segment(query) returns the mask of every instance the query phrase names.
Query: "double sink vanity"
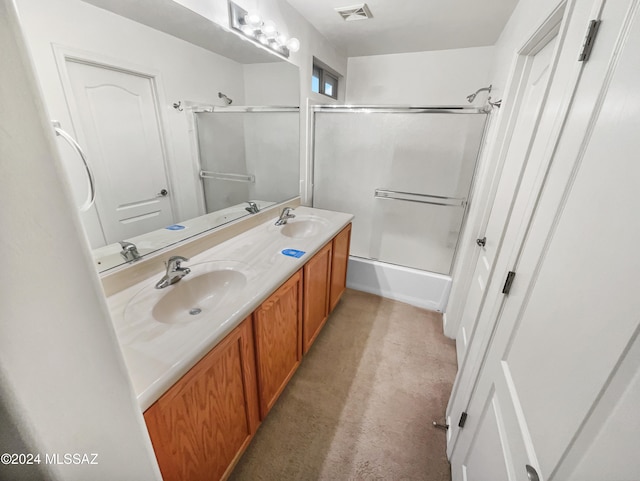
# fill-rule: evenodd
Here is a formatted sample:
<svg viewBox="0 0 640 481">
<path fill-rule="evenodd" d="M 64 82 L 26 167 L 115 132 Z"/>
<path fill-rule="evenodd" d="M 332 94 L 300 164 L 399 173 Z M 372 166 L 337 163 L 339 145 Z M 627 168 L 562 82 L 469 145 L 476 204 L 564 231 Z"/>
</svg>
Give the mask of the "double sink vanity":
<svg viewBox="0 0 640 481">
<path fill-rule="evenodd" d="M 345 289 L 352 215 L 299 206 L 285 224 L 275 225 L 276 217 L 177 264 L 182 271 L 179 282 L 157 289 L 161 276 L 155 276 L 108 297 L 108 303 L 133 386 L 142 410 L 163 477 L 166 481 L 175 480 L 226 479 L 309 349 Z"/>
</svg>

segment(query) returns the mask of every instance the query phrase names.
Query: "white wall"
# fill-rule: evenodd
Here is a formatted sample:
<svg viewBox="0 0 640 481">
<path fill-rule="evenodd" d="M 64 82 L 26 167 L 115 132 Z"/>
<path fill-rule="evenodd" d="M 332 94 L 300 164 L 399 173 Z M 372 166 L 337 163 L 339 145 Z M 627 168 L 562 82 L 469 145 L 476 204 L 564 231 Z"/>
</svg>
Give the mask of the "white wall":
<svg viewBox="0 0 640 481">
<path fill-rule="evenodd" d="M 346 89 L 346 102 L 352 104 L 442 105 L 467 105 L 466 96 L 480 88 L 489 86 L 489 70 L 492 63 L 494 51 L 493 47 L 477 47 L 472 48 L 360 57 L 353 57 L 348 60 L 348 76 Z M 487 97 L 478 95 L 475 104 L 480 106 Z"/>
<path fill-rule="evenodd" d="M 465 229 L 460 240 L 460 247 L 452 274 L 453 284 L 446 313 L 444 330 L 447 337 L 456 337 L 465 302 L 471 275 L 478 253 L 475 239 L 484 235 L 481 229 L 482 223 L 490 211 L 490 205 L 486 201 L 491 191 L 495 189 L 500 177 L 500 167 L 497 162 L 502 141 L 504 140 L 506 124 L 511 112 L 510 108 L 515 100 L 515 91 L 507 91 L 516 62 L 518 51 L 533 34 L 537 28 L 561 2 L 557 0 L 520 0 L 510 19 L 495 46 L 493 60 L 487 81 L 493 85 L 491 95 L 494 100 L 502 99 L 503 106 L 499 109 L 494 109 L 491 115 L 485 146 L 481 160 L 476 182 L 475 202 L 471 204 Z"/>
<path fill-rule="evenodd" d="M 173 180 L 172 197 L 175 204 L 177 222 L 199 215 L 196 184 L 197 180 L 194 174 L 190 139 L 186 113 L 177 111 L 170 105 L 179 100 L 189 100 L 216 105 L 224 105 L 217 95 L 220 90 L 233 99 L 236 104 L 244 104 L 243 65 L 174 37 L 78 0 L 17 0 L 20 17 L 34 60 L 50 116 L 61 121 L 63 127 L 74 134 L 69 111 L 54 56 L 52 44 L 85 52 L 92 57 L 157 75 L 161 115 L 166 136 L 165 141 L 169 164 L 169 176 Z M 77 164 L 78 160 L 71 151 L 64 150 L 70 157 L 65 159 L 71 164 Z M 86 181 L 83 177 L 79 181 L 82 193 L 86 192 Z"/>
<path fill-rule="evenodd" d="M 134 395 L 80 222 L 72 203 L 72 196 L 54 144 L 54 139 L 24 42 L 20 35 L 11 0 L 0 0 L 0 106 L 0 203 L 3 207 L 0 249 L 3 253 L 3 273 L 0 277 L 0 303 L 2 307 L 0 337 L 0 453 L 41 453 L 41 465 L 23 466 L 0 465 L 0 478 L 15 480 L 57 480 L 118 479 L 157 480 L 161 479 L 139 407 Z M 45 465 L 44 454 L 97 453 L 97 465 Z"/>
<path fill-rule="evenodd" d="M 299 69 L 287 62 L 277 62 L 272 63 L 250 64 L 243 65 L 245 93 L 244 100 L 246 105 L 289 106 L 298 106 L 300 101 L 299 74 Z"/>
</svg>

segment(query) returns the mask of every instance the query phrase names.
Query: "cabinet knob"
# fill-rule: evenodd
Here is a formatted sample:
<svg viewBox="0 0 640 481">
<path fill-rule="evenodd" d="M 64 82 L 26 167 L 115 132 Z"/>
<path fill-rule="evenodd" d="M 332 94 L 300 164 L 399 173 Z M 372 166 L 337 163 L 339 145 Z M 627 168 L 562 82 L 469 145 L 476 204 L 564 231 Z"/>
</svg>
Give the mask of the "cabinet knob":
<svg viewBox="0 0 640 481">
<path fill-rule="evenodd" d="M 486 235 L 485 237 L 476 239 L 476 244 L 481 247 L 484 247 L 486 244 Z"/>
</svg>

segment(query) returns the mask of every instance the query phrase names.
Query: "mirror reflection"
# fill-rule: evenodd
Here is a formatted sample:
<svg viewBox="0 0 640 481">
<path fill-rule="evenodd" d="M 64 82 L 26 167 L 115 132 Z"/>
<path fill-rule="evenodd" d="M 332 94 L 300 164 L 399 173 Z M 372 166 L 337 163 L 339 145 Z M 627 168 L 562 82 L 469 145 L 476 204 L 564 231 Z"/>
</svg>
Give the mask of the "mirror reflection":
<svg viewBox="0 0 640 481">
<path fill-rule="evenodd" d="M 261 204 L 265 202 L 275 203 L 298 195 L 297 186 L 299 171 L 291 162 L 282 161 L 296 158 L 299 152 L 298 137 L 299 114 L 296 108 L 241 108 L 235 111 L 219 109 L 215 111 L 196 113 L 196 119 L 203 195 L 207 212 L 214 212 L 234 206 L 248 200 Z M 250 205 L 249 210 L 256 209 Z"/>
<path fill-rule="evenodd" d="M 112 12 L 78 0 L 16 0 L 50 116 L 82 147 L 95 181 L 95 203 L 80 215 L 100 273 L 224 224 L 254 214 L 271 205 L 296 197 L 299 193 L 299 75 L 297 67 L 274 54 L 265 51 L 175 2 L 159 1 L 159 9 L 139 9 L 128 2 L 113 2 Z M 76 151 L 58 135 L 57 140 L 77 207 L 86 204 L 89 187 L 86 169 Z M 189 26 L 190 31 L 180 32 L 179 25 Z"/>
</svg>

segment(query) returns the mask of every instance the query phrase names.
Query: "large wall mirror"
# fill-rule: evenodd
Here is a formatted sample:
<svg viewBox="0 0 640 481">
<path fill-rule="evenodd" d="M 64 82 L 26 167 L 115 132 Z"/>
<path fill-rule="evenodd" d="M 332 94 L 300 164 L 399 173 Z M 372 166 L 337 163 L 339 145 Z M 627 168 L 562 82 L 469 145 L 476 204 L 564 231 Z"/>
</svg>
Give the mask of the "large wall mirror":
<svg viewBox="0 0 640 481">
<path fill-rule="evenodd" d="M 91 189 L 87 166 L 92 173 L 96 201 L 80 215 L 100 273 L 134 260 L 131 244 L 141 257 L 299 195 L 299 68 L 173 1 L 133 2 L 126 0 L 16 0 L 48 109 L 63 134 L 56 138 L 76 204 L 87 207 Z M 84 151 L 86 167 L 74 147 L 64 141 L 66 131 Z"/>
</svg>

